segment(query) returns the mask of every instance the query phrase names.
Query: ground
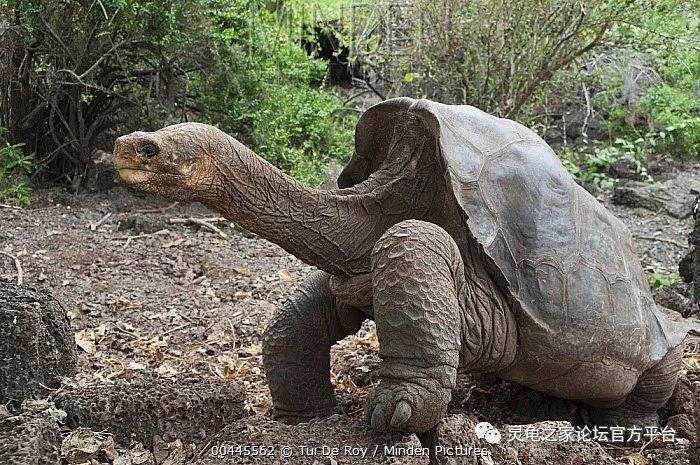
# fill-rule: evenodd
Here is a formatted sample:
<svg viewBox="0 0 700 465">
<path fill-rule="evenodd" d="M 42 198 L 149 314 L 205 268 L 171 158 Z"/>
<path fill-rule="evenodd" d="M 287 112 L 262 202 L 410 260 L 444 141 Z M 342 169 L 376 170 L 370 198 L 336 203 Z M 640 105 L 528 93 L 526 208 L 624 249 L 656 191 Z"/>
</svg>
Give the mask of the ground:
<svg viewBox="0 0 700 465">
<path fill-rule="evenodd" d="M 68 194 L 60 188 L 36 191 L 33 206 L 23 210 L 0 206 L 0 251 L 18 257 L 24 282 L 51 293 L 67 309 L 79 349 L 77 385 L 120 383 L 152 377 L 166 378 L 189 375 L 206 379 L 241 380 L 248 395 L 244 412 L 263 428 L 271 416 L 271 401 L 261 361 L 261 335 L 275 308 L 313 270 L 280 248 L 249 233 L 232 228 L 199 205 L 176 203 L 115 188 L 105 193 Z M 673 271 L 686 251 L 687 235 L 692 228 L 692 218 L 660 209 L 656 211 L 612 205 L 610 192 L 595 193 L 634 233 L 639 255 L 655 281 L 661 281 Z M 360 333 L 344 340 L 333 349 L 333 374 L 344 415 L 361 419 L 363 399 L 377 380 L 377 341 L 372 324 L 366 324 Z M 488 377 L 461 376 L 461 384 L 450 409 L 454 412 L 468 412 L 498 425 L 527 421 L 515 406 L 542 401 L 537 395 Z M 658 175 L 656 189 L 669 205 L 682 207 L 694 199 L 689 189 L 700 184 L 700 168 L 695 166 L 666 166 Z M 683 377 L 700 380 L 698 337 L 688 338 Z M 687 440 L 681 439 L 675 444 L 650 444 L 643 452 L 680 457 L 675 451 L 687 447 Z M 18 270 L 14 261 L 0 254 L 0 280 L 16 281 Z M 624 463 L 649 463 L 630 459 L 639 455 L 640 448 L 612 447 L 608 451 Z M 686 463 L 683 458 L 674 458 L 662 463 Z M 209 219 L 204 226 L 191 219 Z M 679 413 L 671 410 L 662 417 Z"/>
</svg>

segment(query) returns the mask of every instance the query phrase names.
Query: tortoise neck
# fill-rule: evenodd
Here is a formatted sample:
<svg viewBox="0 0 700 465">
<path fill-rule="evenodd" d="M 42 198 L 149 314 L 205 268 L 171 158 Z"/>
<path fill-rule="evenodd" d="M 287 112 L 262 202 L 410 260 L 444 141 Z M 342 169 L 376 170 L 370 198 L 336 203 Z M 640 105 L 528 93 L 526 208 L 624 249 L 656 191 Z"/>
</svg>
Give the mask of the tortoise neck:
<svg viewBox="0 0 700 465">
<path fill-rule="evenodd" d="M 249 230 L 280 246 L 303 261 L 336 276 L 349 277 L 370 272 L 370 258 L 372 247 L 384 231 L 394 223 L 410 216 L 409 208 L 398 209 L 387 216 L 383 211 L 388 192 L 382 188 L 382 177 L 375 177 L 351 189 L 325 190 L 310 188 L 290 177 L 237 142 L 228 144 L 229 153 L 217 154 L 214 171 L 221 176 L 213 195 L 208 195 L 201 201 L 208 207 Z"/>
</svg>

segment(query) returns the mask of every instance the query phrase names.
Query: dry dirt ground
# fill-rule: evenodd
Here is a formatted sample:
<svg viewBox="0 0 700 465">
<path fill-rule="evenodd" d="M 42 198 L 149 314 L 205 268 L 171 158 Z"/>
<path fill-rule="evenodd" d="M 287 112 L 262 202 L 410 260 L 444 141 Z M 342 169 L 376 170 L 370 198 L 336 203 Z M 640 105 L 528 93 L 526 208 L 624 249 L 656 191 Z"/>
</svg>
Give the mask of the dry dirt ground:
<svg viewBox="0 0 700 465">
<path fill-rule="evenodd" d="M 188 220 L 214 217 L 199 205 L 179 204 L 114 188 L 108 192 L 71 195 L 60 189 L 36 191 L 34 204 L 27 210 L 0 207 L 0 250 L 20 259 L 24 282 L 53 294 L 68 311 L 79 348 L 77 385 L 123 383 L 150 377 L 169 378 L 185 374 L 206 379 L 240 380 L 248 393 L 244 411 L 263 436 L 272 412 L 261 359 L 261 334 L 276 307 L 304 278 L 312 269 L 275 245 L 214 219 L 208 223 L 219 228 L 219 232 Z M 676 270 L 677 263 L 686 252 L 687 235 L 692 228 L 692 218 L 677 219 L 663 209 L 655 211 L 611 205 L 609 192 L 596 194 L 636 234 L 638 251 L 645 266 L 659 277 Z M 341 401 L 344 418 L 361 418 L 363 399 L 376 381 L 377 340 L 371 325 L 367 323 L 359 335 L 347 338 L 333 349 L 333 376 Z M 521 412 L 522 405 L 541 402 L 538 396 L 499 380 L 464 376 L 450 411 L 471 413 L 498 425 L 529 421 Z M 625 464 L 686 463 L 688 440 L 680 437 L 675 444 L 647 444 L 640 455 L 640 447 L 607 446 L 608 452 Z M 693 198 L 689 188 L 700 184 L 700 168 L 690 166 L 667 169 L 656 189 L 675 206 L 688 205 Z M 687 343 L 684 376 L 693 380 L 699 379 L 698 358 L 700 354 L 698 339 L 691 337 Z M 12 260 L 0 254 L 0 280 L 15 281 L 18 272 Z M 665 418 L 678 412 L 670 411 L 661 414 Z M 648 458 L 662 454 L 663 460 Z M 280 426 L 268 426 L 277 432 Z"/>
</svg>

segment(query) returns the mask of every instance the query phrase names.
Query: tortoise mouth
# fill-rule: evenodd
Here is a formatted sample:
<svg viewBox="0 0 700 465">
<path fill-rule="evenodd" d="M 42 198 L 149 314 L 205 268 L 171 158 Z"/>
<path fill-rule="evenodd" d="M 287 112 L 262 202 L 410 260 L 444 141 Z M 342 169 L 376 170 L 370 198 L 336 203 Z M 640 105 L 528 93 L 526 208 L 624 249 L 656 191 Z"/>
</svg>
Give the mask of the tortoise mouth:
<svg viewBox="0 0 700 465">
<path fill-rule="evenodd" d="M 136 184 L 144 182 L 150 179 L 157 174 L 153 171 L 140 168 L 136 167 L 129 167 L 126 166 L 122 167 L 118 167 L 117 169 L 120 177 L 125 183 L 130 184 Z"/>
</svg>

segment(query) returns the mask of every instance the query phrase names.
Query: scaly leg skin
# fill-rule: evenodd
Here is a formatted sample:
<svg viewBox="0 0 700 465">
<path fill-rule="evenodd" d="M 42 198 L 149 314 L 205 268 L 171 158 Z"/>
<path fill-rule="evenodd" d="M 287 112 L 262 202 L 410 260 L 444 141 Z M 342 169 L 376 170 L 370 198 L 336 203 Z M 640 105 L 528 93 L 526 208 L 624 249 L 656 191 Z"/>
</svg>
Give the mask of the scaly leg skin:
<svg viewBox="0 0 700 465">
<path fill-rule="evenodd" d="M 683 344 L 668 352 L 659 362 L 642 374 L 635 388 L 620 405 L 612 408 L 589 408 L 590 417 L 593 423 L 599 426 L 620 426 L 628 428 L 635 427 L 649 427 L 658 425 L 658 409 L 664 406 L 673 393 L 677 380 L 682 361 Z"/>
<path fill-rule="evenodd" d="M 450 236 L 438 226 L 415 220 L 408 220 L 391 227 L 375 245 L 372 256 L 374 310 L 382 362 L 380 369 L 381 382 L 368 397 L 365 409 L 366 419 L 373 429 L 380 432 L 387 430 L 410 432 L 424 432 L 436 424 L 445 413 L 455 384 L 460 355 L 462 327 L 459 300 L 459 277 L 464 275 L 464 268 L 456 245 Z"/>
<path fill-rule="evenodd" d="M 263 338 L 263 361 L 273 401 L 275 418 L 290 423 L 297 423 L 315 417 L 329 415 L 335 411 L 336 401 L 330 377 L 330 349 L 333 343 L 358 330 L 366 317 L 361 310 L 337 303 L 329 288 L 329 274 L 319 271 L 313 273 L 285 303 L 268 325 Z"/>
</svg>

